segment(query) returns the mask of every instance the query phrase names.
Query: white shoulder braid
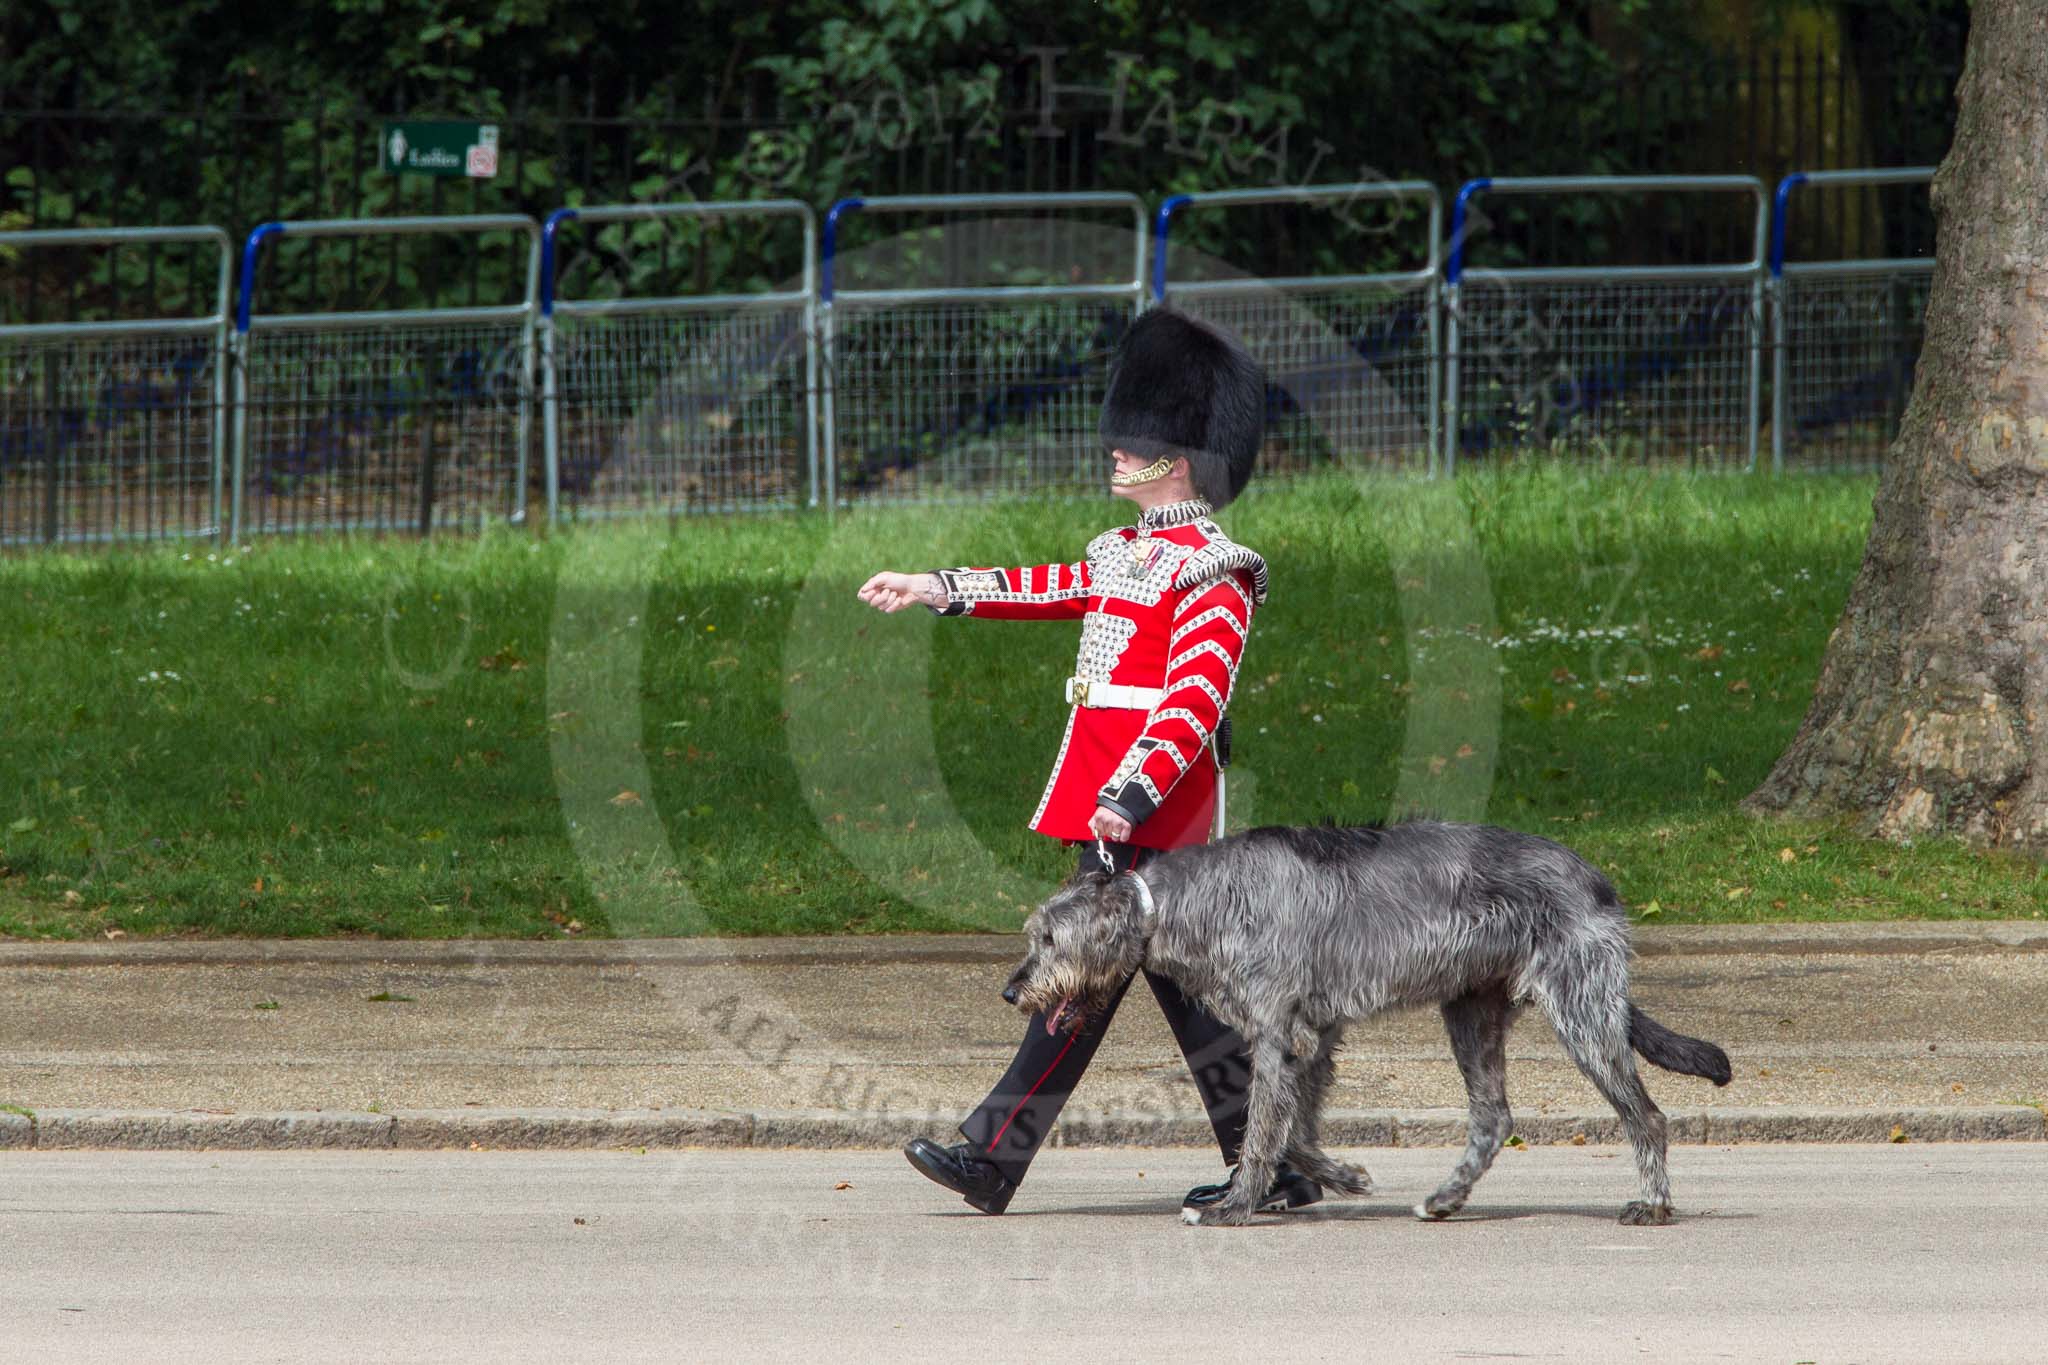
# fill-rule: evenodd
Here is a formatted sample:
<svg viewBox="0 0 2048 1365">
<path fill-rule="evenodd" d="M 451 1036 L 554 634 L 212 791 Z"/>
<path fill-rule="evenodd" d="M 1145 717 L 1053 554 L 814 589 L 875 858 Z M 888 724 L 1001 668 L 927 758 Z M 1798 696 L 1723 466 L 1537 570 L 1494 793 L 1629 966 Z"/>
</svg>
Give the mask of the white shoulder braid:
<svg viewBox="0 0 2048 1365">
<path fill-rule="evenodd" d="M 1253 606 L 1263 605 L 1267 597 L 1268 569 L 1263 557 L 1255 551 L 1231 541 L 1213 521 L 1204 521 L 1199 524 L 1207 542 L 1184 561 L 1176 578 L 1176 588 L 1186 591 L 1234 571 L 1244 570 L 1251 578 Z"/>
</svg>

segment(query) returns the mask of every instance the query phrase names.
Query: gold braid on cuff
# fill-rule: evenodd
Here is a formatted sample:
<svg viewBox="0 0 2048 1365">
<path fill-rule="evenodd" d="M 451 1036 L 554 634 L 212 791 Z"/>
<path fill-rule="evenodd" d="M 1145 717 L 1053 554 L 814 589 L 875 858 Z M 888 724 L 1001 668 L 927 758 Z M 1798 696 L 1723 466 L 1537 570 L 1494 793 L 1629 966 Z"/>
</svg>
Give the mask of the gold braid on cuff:
<svg viewBox="0 0 2048 1365">
<path fill-rule="evenodd" d="M 1128 487 L 1140 485 L 1155 481 L 1168 473 L 1173 463 L 1173 456 L 1163 456 L 1156 461 L 1140 470 L 1131 473 L 1113 472 L 1111 478 L 1112 485 L 1119 487 Z"/>
</svg>

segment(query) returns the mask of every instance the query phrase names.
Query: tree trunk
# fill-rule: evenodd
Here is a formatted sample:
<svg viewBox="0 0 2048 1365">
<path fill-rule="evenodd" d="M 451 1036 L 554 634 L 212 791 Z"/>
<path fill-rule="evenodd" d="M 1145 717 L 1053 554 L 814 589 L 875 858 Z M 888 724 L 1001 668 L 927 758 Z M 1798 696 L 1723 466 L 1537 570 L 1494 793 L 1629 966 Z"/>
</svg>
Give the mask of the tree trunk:
<svg viewBox="0 0 2048 1365">
<path fill-rule="evenodd" d="M 2048 851 L 2048 5 L 2036 0 L 1976 0 L 1973 12 L 1954 143 L 1936 178 L 1937 262 L 1913 396 L 1883 471 L 1862 568 L 1825 656 L 1816 696 L 1799 732 L 1764 784 L 1746 802 L 1750 809 L 1800 815 L 1860 814 L 1867 831 L 1892 839 L 1951 832 L 1980 843 Z"/>
</svg>

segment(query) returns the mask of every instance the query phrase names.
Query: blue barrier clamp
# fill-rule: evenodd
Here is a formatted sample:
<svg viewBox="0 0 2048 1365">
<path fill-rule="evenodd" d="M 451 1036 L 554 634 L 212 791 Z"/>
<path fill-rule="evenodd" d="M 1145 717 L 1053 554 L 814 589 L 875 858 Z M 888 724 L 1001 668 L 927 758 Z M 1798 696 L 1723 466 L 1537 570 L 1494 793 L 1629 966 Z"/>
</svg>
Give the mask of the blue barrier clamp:
<svg viewBox="0 0 2048 1365">
<path fill-rule="evenodd" d="M 1492 187 L 1491 178 L 1478 178 L 1466 182 L 1460 187 L 1453 206 L 1450 229 L 1450 246 L 1445 273 L 1446 284 L 1454 286 L 1459 284 L 1463 270 L 1464 240 L 1468 200 Z"/>
<path fill-rule="evenodd" d="M 241 266 L 239 298 L 237 302 L 236 329 L 238 333 L 246 335 L 250 328 L 256 268 L 264 242 L 270 237 L 283 235 L 287 226 L 278 220 L 261 224 L 252 230 L 246 240 Z"/>
<path fill-rule="evenodd" d="M 1194 201 L 1194 195 L 1179 194 L 1167 198 L 1156 211 L 1154 229 L 1155 246 L 1153 264 L 1153 290 L 1155 301 L 1164 301 L 1167 281 L 1168 247 L 1171 217 L 1179 208 Z"/>
<path fill-rule="evenodd" d="M 825 217 L 822 235 L 822 264 L 820 298 L 821 304 L 830 303 L 833 294 L 838 224 L 842 214 L 858 211 L 865 206 L 865 199 L 858 197 L 851 197 L 834 202 Z"/>
<path fill-rule="evenodd" d="M 1784 177 L 1777 186 L 1775 194 L 1769 264 L 1770 273 L 1773 279 L 1781 278 L 1784 264 L 1786 231 L 1790 197 L 1793 190 L 1809 180 L 1805 172 L 1795 172 Z"/>
<path fill-rule="evenodd" d="M 540 308 L 543 317 L 552 317 L 556 279 L 556 247 L 557 233 L 561 224 L 578 219 L 578 209 L 566 207 L 552 211 L 544 222 L 541 234 L 541 254 L 539 288 Z"/>
</svg>

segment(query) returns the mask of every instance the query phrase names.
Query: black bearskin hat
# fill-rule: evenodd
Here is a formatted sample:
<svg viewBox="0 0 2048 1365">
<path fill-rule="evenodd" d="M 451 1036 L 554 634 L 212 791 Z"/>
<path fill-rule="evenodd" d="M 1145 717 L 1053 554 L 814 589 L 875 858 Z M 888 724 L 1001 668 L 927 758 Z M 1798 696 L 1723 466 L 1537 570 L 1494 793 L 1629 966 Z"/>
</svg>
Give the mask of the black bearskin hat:
<svg viewBox="0 0 2048 1365">
<path fill-rule="evenodd" d="M 1122 449 L 1146 458 L 1187 457 L 1196 492 L 1218 510 L 1233 500 L 1249 481 L 1263 436 L 1266 379 L 1260 366 L 1234 338 L 1207 322 L 1166 307 L 1156 307 L 1137 318 L 1122 337 L 1113 360 L 1098 430 L 1106 449 Z"/>
</svg>

